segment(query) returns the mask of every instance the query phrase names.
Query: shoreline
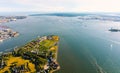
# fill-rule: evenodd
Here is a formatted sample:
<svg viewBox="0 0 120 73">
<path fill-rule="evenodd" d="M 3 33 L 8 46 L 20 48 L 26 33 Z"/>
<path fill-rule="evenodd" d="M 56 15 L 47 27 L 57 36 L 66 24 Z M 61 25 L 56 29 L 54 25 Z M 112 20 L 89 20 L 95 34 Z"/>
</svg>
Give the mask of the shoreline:
<svg viewBox="0 0 120 73">
<path fill-rule="evenodd" d="M 10 38 L 19 36 L 19 32 L 12 30 L 10 27 L 3 25 L 2 24 L 10 22 L 19 20 L 20 19 L 24 19 L 28 17 L 26 16 L 0 16 L 0 34 L 1 32 L 0 37 L 0 42 L 4 42 L 3 41 Z"/>
<path fill-rule="evenodd" d="M 56 53 L 56 62 L 59 66 L 59 67 L 55 70 L 50 73 L 53 73 L 57 71 L 60 70 L 60 65 L 59 65 L 58 60 L 58 54 L 59 46 L 59 42 L 58 45 Z"/>
</svg>

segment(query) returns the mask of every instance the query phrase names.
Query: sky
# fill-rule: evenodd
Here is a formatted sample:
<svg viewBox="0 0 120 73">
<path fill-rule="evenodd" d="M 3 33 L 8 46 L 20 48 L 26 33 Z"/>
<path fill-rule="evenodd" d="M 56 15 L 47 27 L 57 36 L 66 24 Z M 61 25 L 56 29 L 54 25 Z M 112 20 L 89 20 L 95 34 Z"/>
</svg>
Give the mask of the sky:
<svg viewBox="0 0 120 73">
<path fill-rule="evenodd" d="M 36 12 L 120 12 L 120 0 L 0 0 L 0 12 L 31 12 L 29 11 Z"/>
</svg>

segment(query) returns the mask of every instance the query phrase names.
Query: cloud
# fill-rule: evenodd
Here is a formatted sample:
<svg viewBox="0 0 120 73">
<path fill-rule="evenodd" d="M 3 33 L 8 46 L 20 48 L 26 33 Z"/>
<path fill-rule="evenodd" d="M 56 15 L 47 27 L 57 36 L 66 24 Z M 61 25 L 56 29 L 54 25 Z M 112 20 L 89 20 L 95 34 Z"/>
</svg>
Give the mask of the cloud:
<svg viewBox="0 0 120 73">
<path fill-rule="evenodd" d="M 96 12 L 94 11 L 103 12 L 119 12 L 120 4 L 119 5 L 120 1 L 118 0 L 1 0 L 0 3 L 0 9 L 1 13 L 3 11 L 12 11 L 10 12 L 15 11 L 31 11 L 46 12 Z"/>
</svg>

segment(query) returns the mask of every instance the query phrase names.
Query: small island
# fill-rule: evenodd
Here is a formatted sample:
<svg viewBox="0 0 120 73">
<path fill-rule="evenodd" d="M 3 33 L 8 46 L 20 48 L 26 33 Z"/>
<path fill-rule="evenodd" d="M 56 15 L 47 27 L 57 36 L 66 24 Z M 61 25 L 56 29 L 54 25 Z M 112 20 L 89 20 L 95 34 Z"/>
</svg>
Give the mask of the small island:
<svg viewBox="0 0 120 73">
<path fill-rule="evenodd" d="M 59 36 L 51 35 L 47 36 L 39 37 L 37 39 L 33 40 L 30 42 L 29 42 L 23 46 L 15 48 L 14 49 L 13 51 L 5 53 L 2 53 L 0 57 L 0 73 L 54 73 L 52 72 L 56 71 L 60 69 L 60 67 L 57 61 L 58 46 L 59 44 Z"/>
</svg>

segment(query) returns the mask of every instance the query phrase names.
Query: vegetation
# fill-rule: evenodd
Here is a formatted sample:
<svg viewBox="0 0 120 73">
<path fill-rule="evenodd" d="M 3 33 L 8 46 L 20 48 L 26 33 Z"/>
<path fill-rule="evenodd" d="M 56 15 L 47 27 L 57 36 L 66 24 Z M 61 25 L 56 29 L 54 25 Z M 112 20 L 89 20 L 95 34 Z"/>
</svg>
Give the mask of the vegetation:
<svg viewBox="0 0 120 73">
<path fill-rule="evenodd" d="M 16 48 L 11 52 L 7 53 L 3 53 L 0 57 L 0 73 L 37 73 L 35 72 L 46 73 L 53 72 L 54 69 L 54 71 L 56 70 L 60 67 L 59 66 L 56 61 L 57 55 L 58 44 L 59 38 L 58 36 L 53 36 L 54 35 L 50 36 L 46 36 L 39 38 L 36 39 L 28 43 L 21 47 L 17 48 Z"/>
</svg>

